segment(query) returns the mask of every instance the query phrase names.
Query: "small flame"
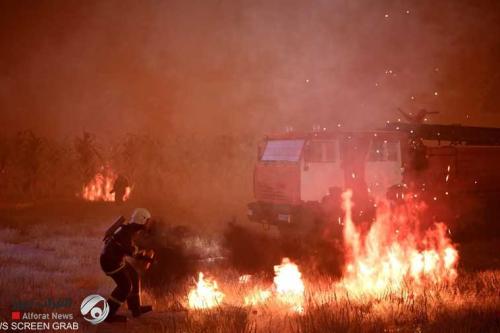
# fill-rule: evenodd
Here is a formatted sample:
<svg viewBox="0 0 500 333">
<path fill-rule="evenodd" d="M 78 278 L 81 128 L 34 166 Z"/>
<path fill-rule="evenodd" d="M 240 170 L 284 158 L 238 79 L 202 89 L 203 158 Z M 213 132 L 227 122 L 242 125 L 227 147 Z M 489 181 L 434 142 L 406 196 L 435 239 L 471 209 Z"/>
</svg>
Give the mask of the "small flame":
<svg viewBox="0 0 500 333">
<path fill-rule="evenodd" d="M 274 282 L 278 296 L 278 299 L 284 303 L 292 305 L 294 310 L 299 313 L 303 312 L 304 294 L 304 286 L 298 266 L 285 257 L 280 265 L 274 266 L 275 275 Z"/>
<path fill-rule="evenodd" d="M 88 184 L 84 186 L 82 192 L 82 196 L 85 200 L 90 201 L 114 201 L 114 194 L 110 193 L 113 188 L 113 177 L 105 176 L 101 173 L 97 173 L 94 177 Z"/>
<path fill-rule="evenodd" d="M 220 305 L 225 295 L 220 291 L 218 289 L 217 281 L 205 280 L 202 271 L 199 274 L 198 280 L 196 283 L 196 287 L 191 290 L 188 295 L 188 302 L 189 308 L 196 309 L 209 309 Z"/>
<path fill-rule="evenodd" d="M 272 295 L 271 291 L 267 290 L 258 290 L 244 297 L 244 303 L 246 306 L 253 305 L 257 305 L 264 304 Z"/>
<path fill-rule="evenodd" d="M 127 201 L 130 197 L 132 190 L 133 189 L 129 186 L 128 185 L 125 189 L 125 193 L 122 199 L 123 201 Z"/>
<path fill-rule="evenodd" d="M 239 283 L 242 284 L 246 284 L 250 282 L 252 278 L 253 277 L 249 274 L 246 274 L 239 277 Z"/>
<path fill-rule="evenodd" d="M 115 193 L 113 190 L 115 181 L 118 177 L 113 171 L 106 167 L 102 167 L 100 172 L 96 173 L 94 177 L 83 187 L 81 194 L 82 198 L 87 201 L 96 201 L 115 202 Z M 126 186 L 124 194 L 122 200 L 125 201 L 129 199 L 132 189 L 130 186 Z"/>
<path fill-rule="evenodd" d="M 285 257 L 282 261 L 280 265 L 275 265 L 274 268 L 275 273 L 273 289 L 270 288 L 262 290 L 253 290 L 251 293 L 244 297 L 244 305 L 261 305 L 267 302 L 272 297 L 276 297 L 277 300 L 291 307 L 293 311 L 300 313 L 304 313 L 304 294 L 305 288 L 302 279 L 302 275 L 297 265 L 291 262 L 290 259 Z"/>
</svg>

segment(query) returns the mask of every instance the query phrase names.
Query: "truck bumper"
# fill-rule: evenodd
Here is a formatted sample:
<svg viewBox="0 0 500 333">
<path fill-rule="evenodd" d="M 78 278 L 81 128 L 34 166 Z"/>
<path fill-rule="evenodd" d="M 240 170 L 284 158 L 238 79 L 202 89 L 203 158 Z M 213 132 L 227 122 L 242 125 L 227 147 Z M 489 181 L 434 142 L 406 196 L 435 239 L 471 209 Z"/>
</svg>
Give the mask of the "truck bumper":
<svg viewBox="0 0 500 333">
<path fill-rule="evenodd" d="M 248 204 L 248 208 L 247 215 L 250 221 L 259 223 L 275 225 L 288 225 L 293 224 L 297 222 L 297 213 L 298 209 L 296 207 L 285 205 L 278 205 L 261 202 L 253 202 Z"/>
</svg>

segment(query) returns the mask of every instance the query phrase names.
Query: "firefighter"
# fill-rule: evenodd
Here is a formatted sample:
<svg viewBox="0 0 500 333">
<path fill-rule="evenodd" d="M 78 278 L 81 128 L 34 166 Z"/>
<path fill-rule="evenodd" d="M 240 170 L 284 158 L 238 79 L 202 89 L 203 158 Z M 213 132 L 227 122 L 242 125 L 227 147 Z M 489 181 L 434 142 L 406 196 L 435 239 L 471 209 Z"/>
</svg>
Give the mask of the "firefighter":
<svg viewBox="0 0 500 333">
<path fill-rule="evenodd" d="M 115 181 L 113 185 L 113 189 L 109 192 L 112 193 L 110 194 L 115 193 L 115 201 L 117 204 L 121 204 L 123 202 L 127 187 L 129 186 L 129 183 L 126 177 L 120 174 L 119 174 Z"/>
<path fill-rule="evenodd" d="M 119 225 L 110 228 L 116 228 L 116 230 L 108 230 L 105 237 L 105 244 L 100 257 L 100 265 L 105 274 L 111 277 L 117 285 L 108 299 L 110 311 L 105 321 L 112 322 L 123 322 L 127 320 L 126 316 L 117 315 L 116 313 L 121 304 L 126 301 L 128 308 L 132 313 L 133 317 L 137 317 L 144 313 L 152 311 L 152 306 L 148 306 L 141 305 L 140 298 L 140 279 L 137 271 L 125 260 L 125 256 L 129 256 L 136 259 L 148 261 L 152 259 L 145 250 L 139 251 L 133 240 L 135 235 L 139 232 L 150 230 L 152 224 L 151 215 L 149 211 L 143 208 L 137 208 L 133 213 L 129 223 Z"/>
<path fill-rule="evenodd" d="M 338 233 L 340 229 L 339 225 L 343 214 L 341 206 L 342 206 L 342 199 L 341 197 L 342 193 L 342 189 L 338 187 L 329 187 L 329 193 L 323 197 L 321 201 L 321 205 L 326 224 L 325 235 L 333 234 Z"/>
<path fill-rule="evenodd" d="M 321 203 L 326 214 L 331 217 L 336 217 L 342 214 L 341 205 L 342 199 L 341 197 L 342 193 L 342 189 L 338 187 L 333 186 L 329 188 L 329 193 L 322 198 Z"/>
</svg>

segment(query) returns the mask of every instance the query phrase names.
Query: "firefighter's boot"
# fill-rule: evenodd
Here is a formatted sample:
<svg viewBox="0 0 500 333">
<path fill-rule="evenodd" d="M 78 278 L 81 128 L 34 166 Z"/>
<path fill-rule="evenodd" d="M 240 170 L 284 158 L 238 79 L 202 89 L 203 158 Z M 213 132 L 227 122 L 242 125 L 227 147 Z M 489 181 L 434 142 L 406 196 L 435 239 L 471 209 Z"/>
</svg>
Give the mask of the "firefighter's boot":
<svg viewBox="0 0 500 333">
<path fill-rule="evenodd" d="M 116 314 L 117 311 L 121 304 L 112 299 L 108 299 L 109 309 L 109 313 L 105 320 L 105 321 L 110 323 L 115 322 L 124 322 L 128 321 L 126 316 Z"/>
<path fill-rule="evenodd" d="M 132 294 L 134 295 L 130 295 L 127 299 L 127 304 L 129 309 L 132 313 L 133 317 L 137 317 L 144 313 L 151 312 L 152 310 L 152 306 L 150 305 L 145 305 L 141 306 L 140 301 L 140 295 L 138 294 Z"/>
</svg>

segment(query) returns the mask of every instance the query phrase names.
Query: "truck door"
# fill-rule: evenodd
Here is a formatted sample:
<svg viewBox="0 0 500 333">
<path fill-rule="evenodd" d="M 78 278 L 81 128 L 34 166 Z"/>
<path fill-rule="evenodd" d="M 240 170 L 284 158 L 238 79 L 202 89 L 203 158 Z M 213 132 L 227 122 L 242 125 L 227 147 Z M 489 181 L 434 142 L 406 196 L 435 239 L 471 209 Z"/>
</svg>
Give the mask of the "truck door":
<svg viewBox="0 0 500 333">
<path fill-rule="evenodd" d="M 328 193 L 328 189 L 335 186 L 343 188 L 343 172 L 340 167 L 338 140 L 311 140 L 306 143 L 304 150 L 304 156 L 301 169 L 301 201 L 313 201 L 320 202 L 323 197 Z"/>
<path fill-rule="evenodd" d="M 343 189 L 351 189 L 358 202 L 365 201 L 368 197 L 366 180 L 365 179 L 365 162 L 370 140 L 369 136 L 366 134 L 361 134 L 357 133 L 355 134 L 348 134 L 342 139 L 341 146 L 341 167 L 343 171 L 344 185 Z"/>
<path fill-rule="evenodd" d="M 300 203 L 300 163 L 304 140 L 268 140 L 254 171 L 254 193 L 256 200 L 269 203 L 294 205 Z"/>
<path fill-rule="evenodd" d="M 388 188 L 394 185 L 402 184 L 403 180 L 401 156 L 401 148 L 400 141 L 397 139 L 374 134 L 371 140 L 366 159 L 365 177 L 368 189 L 371 195 L 376 198 L 385 198 Z"/>
</svg>

